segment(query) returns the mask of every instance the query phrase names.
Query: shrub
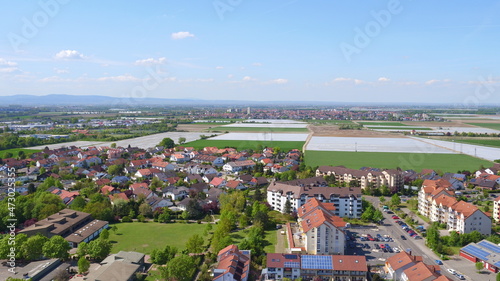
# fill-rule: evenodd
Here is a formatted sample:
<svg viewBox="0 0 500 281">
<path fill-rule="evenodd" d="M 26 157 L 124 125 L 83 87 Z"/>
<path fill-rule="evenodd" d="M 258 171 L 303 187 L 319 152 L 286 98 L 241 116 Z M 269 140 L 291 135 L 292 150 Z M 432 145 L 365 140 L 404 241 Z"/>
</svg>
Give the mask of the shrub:
<svg viewBox="0 0 500 281">
<path fill-rule="evenodd" d="M 122 218 L 122 222 L 132 222 L 132 220 L 129 216 L 125 216 Z"/>
</svg>

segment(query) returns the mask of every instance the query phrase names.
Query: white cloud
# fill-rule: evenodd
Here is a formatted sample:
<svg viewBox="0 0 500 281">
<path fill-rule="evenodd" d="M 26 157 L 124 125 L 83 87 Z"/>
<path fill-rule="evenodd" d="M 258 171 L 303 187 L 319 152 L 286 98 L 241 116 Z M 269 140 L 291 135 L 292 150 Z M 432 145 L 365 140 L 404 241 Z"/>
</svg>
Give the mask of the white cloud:
<svg viewBox="0 0 500 281">
<path fill-rule="evenodd" d="M 449 79 L 440 80 L 436 79 L 431 79 L 433 80 L 429 80 L 424 83 L 427 85 L 432 85 L 440 83 L 447 83 L 452 81 Z"/>
<path fill-rule="evenodd" d="M 234 75 L 233 74 L 229 74 L 226 76 L 230 79 L 234 77 Z"/>
<path fill-rule="evenodd" d="M 257 63 L 252 63 L 252 66 L 257 66 L 258 67 L 262 66 L 262 63 L 256 62 Z"/>
<path fill-rule="evenodd" d="M 99 81 L 105 81 L 122 82 L 138 82 L 143 80 L 129 74 L 124 74 L 126 75 L 113 76 L 105 77 L 101 77 L 96 80 Z"/>
<path fill-rule="evenodd" d="M 185 31 L 181 31 L 181 32 L 172 33 L 171 36 L 172 39 L 174 40 L 178 40 L 187 38 L 191 37 L 195 37 L 195 35 L 189 32 Z"/>
<path fill-rule="evenodd" d="M 392 81 L 388 78 L 384 77 L 381 77 L 377 79 L 379 80 L 377 81 L 382 82 L 387 82 Z"/>
<path fill-rule="evenodd" d="M 19 69 L 16 62 L 8 61 L 3 58 L 0 58 L 0 73 L 11 73 L 19 70 Z"/>
<path fill-rule="evenodd" d="M 284 84 L 288 83 L 288 79 L 278 78 L 280 79 L 276 79 L 269 81 L 269 82 L 273 84 Z"/>
<path fill-rule="evenodd" d="M 67 69 L 54 68 L 54 71 L 58 74 L 70 73 L 69 72 L 69 70 Z"/>
<path fill-rule="evenodd" d="M 75 50 L 62 50 L 56 54 L 55 57 L 57 59 L 70 60 L 74 60 L 85 59 L 85 56 L 79 52 Z"/>
<path fill-rule="evenodd" d="M 151 58 L 149 58 L 141 60 L 137 60 L 135 61 L 135 65 L 141 65 L 145 66 L 159 64 L 165 64 L 166 62 L 166 58 L 164 57 L 162 57 L 157 59 Z"/>
<path fill-rule="evenodd" d="M 217 67 L 214 68 L 216 69 L 223 69 L 225 67 L 221 66 L 217 66 Z"/>
<path fill-rule="evenodd" d="M 17 66 L 17 63 L 16 62 L 8 61 L 3 58 L 0 58 L 0 66 L 4 66 L 13 67 Z"/>
<path fill-rule="evenodd" d="M 256 79 L 249 76 L 246 76 L 241 80 L 246 81 L 255 81 Z"/>
<path fill-rule="evenodd" d="M 356 84 L 362 84 L 366 83 L 365 81 L 358 79 L 350 78 L 338 77 L 340 78 L 336 78 L 332 81 L 335 83 L 336 82 L 352 82 Z"/>
</svg>

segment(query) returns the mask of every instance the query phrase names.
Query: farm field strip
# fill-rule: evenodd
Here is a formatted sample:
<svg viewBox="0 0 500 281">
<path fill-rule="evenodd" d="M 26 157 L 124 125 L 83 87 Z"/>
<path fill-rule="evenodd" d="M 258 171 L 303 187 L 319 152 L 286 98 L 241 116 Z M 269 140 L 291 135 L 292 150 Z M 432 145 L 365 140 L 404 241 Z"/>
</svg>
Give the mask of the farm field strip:
<svg viewBox="0 0 500 281">
<path fill-rule="evenodd" d="M 227 133 L 229 134 L 219 135 L 208 140 L 228 140 L 251 141 L 306 141 L 308 134 L 304 134 L 296 133 L 297 134 L 289 133 Z"/>
<path fill-rule="evenodd" d="M 213 127 L 207 130 L 211 132 L 218 132 L 216 131 L 223 132 L 221 131 L 228 132 L 253 132 L 257 133 L 262 132 L 260 133 L 271 132 L 279 132 L 286 133 L 284 132 L 293 133 L 291 132 L 298 133 L 305 133 L 309 132 L 307 128 L 300 128 L 268 127 L 229 127 L 222 126 L 218 127 Z"/>
<path fill-rule="evenodd" d="M 294 124 L 292 123 L 301 124 L 307 124 L 307 122 L 299 121 L 288 119 L 248 119 L 243 121 L 243 122 L 248 123 L 263 123 L 282 124 Z"/>
<path fill-rule="evenodd" d="M 448 132 L 452 133 L 457 132 L 461 133 L 464 132 L 469 133 L 467 132 L 476 133 L 492 133 L 496 134 L 500 133 L 500 130 L 490 129 L 492 128 L 468 127 L 430 127 L 435 131 L 447 133 Z"/>
<path fill-rule="evenodd" d="M 358 124 L 366 126 L 399 126 L 408 126 L 408 125 L 398 122 L 366 122 L 360 121 L 362 122 L 357 122 Z"/>
<path fill-rule="evenodd" d="M 220 127 L 240 127 L 244 128 L 248 127 L 269 128 L 306 128 L 308 124 L 288 123 L 231 123 L 233 124 L 224 125 Z"/>
<path fill-rule="evenodd" d="M 434 145 L 423 142 L 417 139 L 403 138 L 381 138 L 359 137 L 314 137 L 313 135 L 305 150 L 327 151 L 376 152 L 388 152 L 411 153 L 451 154 L 456 153 L 449 149 L 445 149 Z"/>
<path fill-rule="evenodd" d="M 280 147 L 284 151 L 288 151 L 292 149 L 297 149 L 302 150 L 303 146 L 305 142 L 303 141 L 253 141 L 231 140 L 209 140 L 199 140 L 191 142 L 185 144 L 185 146 L 193 147 L 196 149 L 201 149 L 205 147 L 219 147 L 217 148 L 233 147 L 238 150 L 242 150 L 251 149 L 255 150 L 259 148 L 259 146 L 264 147 Z"/>
<path fill-rule="evenodd" d="M 469 125 L 477 126 L 479 127 L 491 129 L 496 130 L 500 130 L 500 123 L 466 123 Z"/>
<path fill-rule="evenodd" d="M 500 158 L 500 149 L 498 148 L 489 147 L 477 145 L 458 143 L 451 142 L 432 139 L 428 139 L 413 137 L 409 137 L 412 139 L 417 139 L 423 141 L 427 143 L 436 145 L 441 147 L 445 147 L 449 149 L 454 150 L 459 153 L 467 154 L 468 155 L 485 159 L 491 161 L 493 161 Z"/>
<path fill-rule="evenodd" d="M 307 150 L 305 154 L 305 165 L 314 166 L 328 165 L 332 166 L 343 165 L 349 168 L 358 169 L 362 167 L 370 167 L 388 169 L 400 168 L 404 170 L 411 169 L 418 171 L 425 169 L 430 169 L 439 170 L 445 172 L 455 172 L 459 170 L 469 170 L 473 171 L 479 169 L 481 165 L 488 167 L 492 165 L 491 162 L 463 154 L 433 154 L 411 153 L 372 152 L 357 152 L 335 151 L 317 151 Z"/>
<path fill-rule="evenodd" d="M 432 130 L 431 128 L 423 127 L 394 127 L 376 126 L 365 126 L 366 128 L 374 130 L 393 131 L 409 131 L 416 130 L 414 131 L 423 130 Z"/>
</svg>

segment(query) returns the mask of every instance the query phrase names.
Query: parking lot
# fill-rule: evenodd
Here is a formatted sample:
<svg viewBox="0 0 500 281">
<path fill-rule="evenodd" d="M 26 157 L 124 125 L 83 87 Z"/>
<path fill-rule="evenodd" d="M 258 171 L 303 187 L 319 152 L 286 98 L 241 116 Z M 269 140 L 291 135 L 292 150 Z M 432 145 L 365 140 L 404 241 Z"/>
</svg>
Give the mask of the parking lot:
<svg viewBox="0 0 500 281">
<path fill-rule="evenodd" d="M 383 265 L 387 258 L 402 250 L 399 242 L 397 238 L 390 236 L 388 232 L 377 227 L 369 227 L 357 226 L 348 229 L 347 233 L 349 237 L 348 245 L 346 251 L 346 255 L 361 255 L 365 256 L 369 265 Z"/>
</svg>

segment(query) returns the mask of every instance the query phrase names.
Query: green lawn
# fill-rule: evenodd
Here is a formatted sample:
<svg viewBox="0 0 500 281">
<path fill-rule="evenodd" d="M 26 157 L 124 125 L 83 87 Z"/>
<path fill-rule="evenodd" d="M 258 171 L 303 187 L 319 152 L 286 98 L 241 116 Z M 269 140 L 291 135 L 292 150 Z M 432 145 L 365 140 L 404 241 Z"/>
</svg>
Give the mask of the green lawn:
<svg viewBox="0 0 500 281">
<path fill-rule="evenodd" d="M 183 145 L 189 147 L 193 147 L 196 149 L 201 149 L 205 147 L 219 147 L 217 148 L 233 147 L 238 150 L 251 149 L 256 150 L 259 144 L 263 147 L 280 147 L 282 151 L 288 151 L 292 149 L 297 149 L 301 150 L 305 142 L 303 141 L 256 141 L 234 140 L 196 140 L 198 141 L 189 142 Z"/>
<path fill-rule="evenodd" d="M 356 122 L 359 124 L 366 126 L 382 125 L 383 126 L 409 126 L 399 122 Z"/>
<path fill-rule="evenodd" d="M 444 172 L 456 172 L 459 170 L 478 170 L 482 164 L 486 167 L 490 167 L 494 163 L 463 154 L 436 154 L 414 153 L 356 152 L 334 151 L 313 151 L 307 150 L 305 156 L 305 165 L 312 166 L 328 165 L 332 166 L 343 165 L 349 168 L 358 169 L 363 166 L 367 167 L 382 168 L 395 168 L 399 167 L 404 170 L 409 169 L 420 171 L 423 169 L 429 169 L 440 170 Z"/>
<path fill-rule="evenodd" d="M 308 132 L 308 128 L 279 128 L 259 127 L 216 127 L 208 129 L 208 131 L 217 131 L 226 132 L 224 131 L 233 132 L 298 132 L 302 133 L 304 132 Z"/>
<path fill-rule="evenodd" d="M 118 229 L 116 232 L 110 231 L 110 235 L 109 239 L 113 244 L 112 253 L 116 253 L 122 250 L 125 251 L 135 251 L 147 254 L 151 253 L 152 249 L 162 248 L 168 245 L 174 246 L 181 250 L 185 248 L 185 244 L 190 237 L 195 234 L 203 235 L 202 234 L 205 228 L 205 224 L 191 224 L 177 223 L 165 224 L 153 222 L 144 223 L 136 222 L 131 223 L 121 223 L 115 224 Z"/>
<path fill-rule="evenodd" d="M 274 253 L 275 251 L 275 246 L 277 242 L 277 230 L 266 230 L 264 240 L 266 240 L 266 245 L 264 249 L 266 253 Z M 244 240 L 247 236 L 249 231 L 249 228 L 241 230 L 234 232 L 233 231 L 230 235 L 232 239 L 234 244 L 238 244 Z"/>
<path fill-rule="evenodd" d="M 23 151 L 24 151 L 26 155 L 28 155 L 34 153 L 40 152 L 41 150 L 24 149 L 20 148 L 16 148 L 12 149 L 2 150 L 0 152 L 0 158 L 5 158 L 4 155 L 8 152 L 12 153 L 14 157 L 16 157 L 18 156 L 18 152 L 22 150 Z"/>
<path fill-rule="evenodd" d="M 500 123 L 467 123 L 467 124 L 481 127 L 486 128 L 497 130 L 500 130 Z"/>
<path fill-rule="evenodd" d="M 408 127 L 404 126 L 390 127 L 372 127 L 365 125 L 368 129 L 377 130 L 377 129 L 390 130 L 400 130 L 398 129 L 405 130 L 432 130 L 431 128 L 421 127 Z"/>
</svg>

